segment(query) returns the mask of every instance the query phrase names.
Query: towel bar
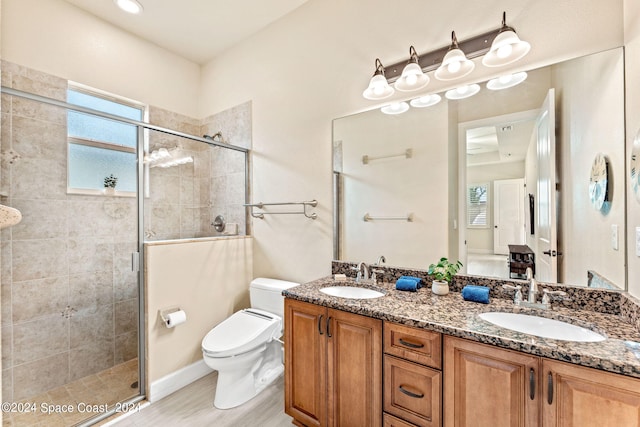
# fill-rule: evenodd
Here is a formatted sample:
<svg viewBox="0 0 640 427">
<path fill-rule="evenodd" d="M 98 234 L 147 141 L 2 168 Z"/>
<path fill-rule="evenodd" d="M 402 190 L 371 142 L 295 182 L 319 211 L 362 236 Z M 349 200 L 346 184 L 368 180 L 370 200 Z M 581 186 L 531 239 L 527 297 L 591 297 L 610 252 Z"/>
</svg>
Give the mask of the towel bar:
<svg viewBox="0 0 640 427">
<path fill-rule="evenodd" d="M 255 203 L 248 203 L 243 206 L 251 208 L 251 217 L 257 218 L 264 219 L 264 215 L 287 214 L 302 214 L 306 217 L 314 220 L 317 218 L 317 214 L 314 212 L 307 212 L 307 206 L 315 207 L 319 204 L 316 199 L 310 201 L 294 202 L 283 202 L 265 203 L 261 202 Z M 262 209 L 266 206 L 283 206 L 286 205 L 302 205 L 304 208 L 300 211 L 260 212 L 258 213 L 254 212 L 254 208 Z"/>
<path fill-rule="evenodd" d="M 413 213 L 410 213 L 405 216 L 373 216 L 368 213 L 365 213 L 363 220 L 366 222 L 380 220 L 395 220 L 402 221 L 413 222 L 414 216 L 413 218 Z"/>
</svg>

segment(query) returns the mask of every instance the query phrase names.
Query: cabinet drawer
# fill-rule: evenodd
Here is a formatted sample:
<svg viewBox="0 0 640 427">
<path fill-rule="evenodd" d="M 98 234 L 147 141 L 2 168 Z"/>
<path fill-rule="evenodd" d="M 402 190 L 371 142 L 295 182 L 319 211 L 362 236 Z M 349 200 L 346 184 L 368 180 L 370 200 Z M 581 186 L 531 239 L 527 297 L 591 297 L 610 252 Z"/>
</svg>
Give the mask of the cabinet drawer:
<svg viewBox="0 0 640 427">
<path fill-rule="evenodd" d="M 440 333 L 433 332 L 425 330 L 392 323 L 384 322 L 384 352 L 401 358 L 432 367 L 437 369 L 441 369 L 442 340 Z"/>
<path fill-rule="evenodd" d="M 383 415 L 383 427 L 416 427 L 415 425 L 407 422 L 403 420 L 389 414 L 385 413 Z"/>
<path fill-rule="evenodd" d="M 410 362 L 384 355 L 384 411 L 410 422 L 418 426 L 441 426 L 441 387 L 442 381 L 441 372 Z"/>
</svg>

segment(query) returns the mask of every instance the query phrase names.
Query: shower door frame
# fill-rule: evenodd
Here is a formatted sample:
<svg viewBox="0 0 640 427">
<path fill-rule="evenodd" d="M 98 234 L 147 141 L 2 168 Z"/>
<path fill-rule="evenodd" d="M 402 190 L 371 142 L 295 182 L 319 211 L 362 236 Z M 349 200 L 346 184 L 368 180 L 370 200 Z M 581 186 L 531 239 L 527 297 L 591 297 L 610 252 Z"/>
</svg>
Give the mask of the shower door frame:
<svg viewBox="0 0 640 427">
<path fill-rule="evenodd" d="M 58 100 L 27 92 L 7 87 L 1 85 L 0 93 L 59 107 L 69 110 L 84 113 L 119 122 L 137 126 L 138 137 L 137 148 L 137 212 L 138 221 L 137 228 L 138 250 L 132 254 L 132 268 L 138 272 L 138 386 L 139 395 L 118 403 L 125 405 L 136 403 L 145 399 L 147 390 L 146 365 L 146 350 L 145 343 L 146 331 L 145 324 L 144 237 L 144 222 L 145 174 L 144 156 L 145 152 L 146 130 L 152 130 L 204 143 L 210 146 L 220 147 L 244 153 L 245 161 L 245 203 L 249 203 L 250 197 L 250 173 L 249 169 L 250 165 L 249 149 L 235 146 L 188 134 L 163 127 L 110 114 Z M 116 414 L 116 408 L 91 418 L 81 423 L 79 427 L 90 426 Z M 245 232 L 249 235 L 249 220 Z"/>
</svg>

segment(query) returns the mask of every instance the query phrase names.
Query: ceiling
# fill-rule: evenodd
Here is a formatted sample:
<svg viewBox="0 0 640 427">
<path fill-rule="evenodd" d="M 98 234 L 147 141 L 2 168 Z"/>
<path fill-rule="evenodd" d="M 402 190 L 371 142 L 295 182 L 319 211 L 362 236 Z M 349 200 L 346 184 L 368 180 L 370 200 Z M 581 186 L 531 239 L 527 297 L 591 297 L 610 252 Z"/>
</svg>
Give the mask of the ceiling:
<svg viewBox="0 0 640 427">
<path fill-rule="evenodd" d="M 222 52 L 239 43 L 305 3 L 307 0 L 160 0 L 139 0 L 144 9 L 143 13 L 138 15 L 127 14 L 119 9 L 112 0 L 65 0 L 68 2 L 110 23 L 198 64 L 204 64 L 214 58 Z"/>
<path fill-rule="evenodd" d="M 486 126 L 467 130 L 467 164 L 471 166 L 491 164 L 505 162 L 521 161 L 525 159 L 528 148 L 533 133 L 535 122 L 535 118 L 528 120 L 499 122 L 494 125 Z"/>
</svg>

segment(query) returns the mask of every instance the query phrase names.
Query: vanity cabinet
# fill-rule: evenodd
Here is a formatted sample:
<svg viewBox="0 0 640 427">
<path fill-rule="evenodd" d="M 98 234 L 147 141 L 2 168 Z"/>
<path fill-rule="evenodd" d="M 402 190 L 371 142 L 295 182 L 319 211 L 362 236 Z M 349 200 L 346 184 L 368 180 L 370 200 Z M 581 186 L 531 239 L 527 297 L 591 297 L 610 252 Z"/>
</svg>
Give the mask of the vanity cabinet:
<svg viewBox="0 0 640 427">
<path fill-rule="evenodd" d="M 609 426 L 640 427 L 640 380 L 611 373 L 552 360 L 544 359 L 542 363 L 543 385 L 542 390 L 544 395 L 542 401 L 543 427 L 594 427 Z"/>
<path fill-rule="evenodd" d="M 445 427 L 539 427 L 539 372 L 540 358 L 517 352 L 447 336 L 444 339 L 444 379 Z"/>
<path fill-rule="evenodd" d="M 438 427 L 442 425 L 442 372 L 442 339 L 441 334 L 421 329 L 385 322 L 384 327 L 384 427 L 402 427 L 413 426 Z"/>
<path fill-rule="evenodd" d="M 448 336 L 444 338 L 444 381 L 445 427 L 514 427 L 518 426 L 567 427 L 640 427 L 640 380 L 633 378 L 508 350 Z"/>
<path fill-rule="evenodd" d="M 380 427 L 382 423 L 382 321 L 368 317 L 285 298 L 285 413 L 294 418 L 293 425 L 310 427 L 315 426 L 355 426 Z"/>
</svg>

